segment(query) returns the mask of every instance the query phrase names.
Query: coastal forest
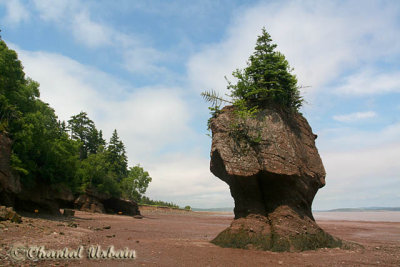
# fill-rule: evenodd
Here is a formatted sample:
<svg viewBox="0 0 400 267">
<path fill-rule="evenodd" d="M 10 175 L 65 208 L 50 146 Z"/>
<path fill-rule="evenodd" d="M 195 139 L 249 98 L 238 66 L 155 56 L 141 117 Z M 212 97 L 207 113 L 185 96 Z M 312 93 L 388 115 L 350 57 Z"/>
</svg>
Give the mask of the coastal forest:
<svg viewBox="0 0 400 267">
<path fill-rule="evenodd" d="M 45 184 L 55 188 L 66 188 L 76 195 L 90 189 L 116 197 L 151 204 L 155 201 L 143 196 L 152 178 L 139 164 L 128 168 L 128 160 L 123 142 L 115 129 L 109 141 L 104 139 L 102 130 L 98 129 L 95 124 L 84 111 L 71 117 L 67 122 L 59 120 L 54 109 L 40 99 L 39 83 L 25 76 L 22 64 L 14 50 L 9 49 L 4 40 L 0 40 L 0 133 L 7 136 L 12 140 L 11 165 L 12 171 L 20 177 L 21 183 L 25 188 L 33 188 L 38 184 Z"/>
</svg>

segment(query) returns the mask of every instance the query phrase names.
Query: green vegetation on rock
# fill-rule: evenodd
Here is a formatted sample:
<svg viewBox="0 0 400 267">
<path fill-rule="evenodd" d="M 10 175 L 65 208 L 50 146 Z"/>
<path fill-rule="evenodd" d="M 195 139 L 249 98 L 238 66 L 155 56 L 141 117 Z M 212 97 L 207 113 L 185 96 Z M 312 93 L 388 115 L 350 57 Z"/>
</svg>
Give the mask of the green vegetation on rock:
<svg viewBox="0 0 400 267">
<path fill-rule="evenodd" d="M 261 108 L 272 103 L 288 109 L 298 110 L 301 106 L 303 101 L 300 95 L 296 77 L 291 73 L 293 69 L 291 69 L 283 54 L 274 49 L 278 46 L 272 43 L 271 37 L 263 27 L 262 33 L 257 40 L 254 53 L 249 58 L 247 66 L 244 70 L 237 70 L 233 72 L 233 76 L 238 80 L 236 84 L 228 83 L 228 88 L 232 92 L 231 96 L 234 98 L 236 103 L 243 101 L 246 105 L 251 107 L 256 106 Z"/>
<path fill-rule="evenodd" d="M 219 234 L 212 242 L 218 246 L 225 247 L 247 249 L 251 249 L 268 250 L 277 252 L 292 251 L 297 251 L 314 250 L 320 248 L 331 248 L 340 247 L 347 248 L 341 240 L 335 238 L 321 230 L 316 233 L 303 233 L 281 236 L 274 232 L 268 234 L 264 234 L 255 232 L 249 232 L 244 229 L 241 229 L 234 231 L 228 228 Z"/>
<path fill-rule="evenodd" d="M 228 100 L 221 96 L 214 90 L 206 91 L 201 94 L 203 98 L 211 104 L 210 110 L 211 116 L 208 122 L 208 129 L 210 130 L 212 119 L 219 115 L 223 104 L 232 104 L 235 108 L 235 117 L 231 122 L 229 131 L 234 141 L 235 140 L 241 154 L 246 154 L 247 147 L 253 147 L 261 143 L 260 130 L 257 126 L 249 127 L 248 120 L 252 118 L 256 118 L 260 110 L 269 107 L 275 107 L 290 112 L 298 112 L 303 102 L 297 83 L 297 79 L 284 55 L 276 50 L 277 45 L 272 43 L 271 37 L 263 27 L 262 33 L 257 40 L 254 52 L 249 58 L 247 62 L 247 67 L 242 70 L 238 69 L 232 73 L 233 77 L 237 79 L 235 84 L 227 80 L 230 100 Z"/>
<path fill-rule="evenodd" d="M 263 27 L 262 33 L 257 40 L 254 53 L 249 58 L 246 68 L 242 70 L 238 69 L 231 74 L 236 78 L 237 82 L 233 83 L 229 81 L 227 87 L 231 92 L 230 96 L 232 100 L 227 100 L 217 94 L 214 90 L 203 92 L 202 95 L 204 99 L 211 103 L 211 108 L 212 114 L 216 114 L 223 103 L 230 103 L 236 106 L 238 111 L 243 116 L 254 114 L 256 110 L 261 109 L 270 105 L 278 106 L 287 110 L 298 111 L 303 102 L 299 89 L 296 76 L 292 73 L 293 69 L 289 65 L 283 54 L 275 50 L 277 45 L 272 43 L 271 37 Z"/>
<path fill-rule="evenodd" d="M 222 232 L 215 238 L 211 242 L 216 245 L 223 247 L 236 248 L 240 248 L 245 249 L 254 248 L 262 250 L 271 250 L 272 244 L 271 237 L 267 235 L 256 234 L 248 233 L 245 229 L 241 229 L 238 231 L 233 232 L 229 229 L 227 229 Z"/>
</svg>

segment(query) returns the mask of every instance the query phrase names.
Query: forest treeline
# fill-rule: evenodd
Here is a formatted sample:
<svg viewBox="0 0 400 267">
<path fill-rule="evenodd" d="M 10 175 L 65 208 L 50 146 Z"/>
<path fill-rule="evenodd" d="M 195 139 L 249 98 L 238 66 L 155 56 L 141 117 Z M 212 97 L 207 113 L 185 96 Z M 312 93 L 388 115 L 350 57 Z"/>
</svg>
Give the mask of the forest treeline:
<svg viewBox="0 0 400 267">
<path fill-rule="evenodd" d="M 54 109 L 40 99 L 39 83 L 25 76 L 22 65 L 15 51 L 9 49 L 4 41 L 0 39 L 0 133 L 6 134 L 13 142 L 12 146 L 11 165 L 13 171 L 19 175 L 23 186 L 27 188 L 34 188 L 38 184 L 46 184 L 55 188 L 62 186 L 69 188 L 74 193 L 84 192 L 88 188 L 94 188 L 99 192 L 140 202 L 152 178 L 140 165 L 129 167 L 125 147 L 116 130 L 112 133 L 110 140 L 106 141 L 101 130 L 97 129 L 95 124 L 84 111 L 71 117 L 67 122 L 58 120 Z"/>
</svg>

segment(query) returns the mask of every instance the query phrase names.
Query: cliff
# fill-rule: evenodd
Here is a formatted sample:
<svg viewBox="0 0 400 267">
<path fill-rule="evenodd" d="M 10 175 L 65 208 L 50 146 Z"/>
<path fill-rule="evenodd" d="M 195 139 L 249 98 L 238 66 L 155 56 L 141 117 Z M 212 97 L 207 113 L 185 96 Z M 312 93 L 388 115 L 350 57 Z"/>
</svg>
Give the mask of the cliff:
<svg viewBox="0 0 400 267">
<path fill-rule="evenodd" d="M 7 206 L 13 206 L 14 201 L 15 199 L 15 195 L 21 192 L 21 186 L 19 177 L 16 174 L 12 173 L 10 165 L 11 151 L 12 141 L 5 135 L 0 133 L 0 203 Z"/>
<path fill-rule="evenodd" d="M 12 172 L 10 165 L 12 142 L 6 135 L 0 133 L 0 204 L 9 207 L 13 207 L 18 211 L 34 212 L 36 209 L 41 214 L 47 214 L 60 215 L 60 208 L 75 208 L 91 212 L 112 213 L 121 213 L 125 215 L 141 215 L 136 202 L 112 197 L 109 195 L 100 194 L 92 190 L 88 190 L 83 194 L 79 196 L 75 196 L 68 187 L 62 184 L 55 184 L 51 185 L 43 183 L 37 183 L 32 187 L 28 187 L 21 185 L 19 176 Z"/>
</svg>

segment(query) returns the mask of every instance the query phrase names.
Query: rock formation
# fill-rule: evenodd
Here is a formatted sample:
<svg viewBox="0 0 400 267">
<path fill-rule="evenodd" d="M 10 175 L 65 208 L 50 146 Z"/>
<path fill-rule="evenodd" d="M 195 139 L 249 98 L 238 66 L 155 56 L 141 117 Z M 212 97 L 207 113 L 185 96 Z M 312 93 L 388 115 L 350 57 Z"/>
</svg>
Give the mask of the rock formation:
<svg viewBox="0 0 400 267">
<path fill-rule="evenodd" d="M 334 247 L 341 246 L 341 241 L 324 232 L 315 222 L 311 210 L 311 205 L 317 190 L 325 185 L 325 170 L 315 145 L 315 140 L 317 136 L 313 134 L 311 128 L 306 120 L 300 113 L 288 113 L 278 108 L 273 107 L 260 111 L 256 117 L 239 120 L 233 106 L 227 106 L 215 117 L 211 121 L 210 127 L 212 131 L 211 168 L 212 173 L 227 183 L 235 202 L 235 219 L 230 226 L 216 237 L 213 243 L 226 247 L 251 248 L 278 251 L 295 251 L 311 249 L 322 247 Z"/>
<path fill-rule="evenodd" d="M 0 133 L 0 204 L 9 207 L 13 207 L 19 211 L 33 212 L 36 210 L 41 214 L 46 214 L 61 215 L 60 208 L 75 208 L 86 211 L 103 213 L 107 212 L 112 213 L 121 213 L 125 215 L 140 215 L 137 203 L 130 201 L 112 197 L 110 195 L 98 193 L 94 190 L 87 190 L 85 194 L 81 195 L 76 198 L 69 188 L 60 184 L 50 186 L 44 183 L 38 184 L 28 188 L 21 185 L 19 176 L 12 172 L 10 164 L 12 141 L 6 136 Z"/>
<path fill-rule="evenodd" d="M 100 193 L 93 189 L 87 189 L 85 193 L 79 196 L 75 201 L 75 208 L 84 211 L 102 213 L 108 213 L 128 215 L 132 216 L 141 215 L 137 204 L 133 201 L 116 198 L 109 195 Z"/>
<path fill-rule="evenodd" d="M 13 209 L 14 208 L 10 207 L 0 206 L 0 221 L 3 221 L 8 220 L 15 223 L 21 223 L 22 221 L 22 220 L 21 216 L 16 213 Z"/>
<path fill-rule="evenodd" d="M 46 184 L 37 184 L 31 188 L 27 188 L 23 186 L 21 192 L 16 195 L 14 206 L 16 210 L 20 211 L 33 212 L 36 210 L 41 214 L 61 215 L 60 208 L 70 208 L 73 206 L 74 196 L 69 188 L 61 185 L 54 185 L 50 186 Z"/>
<path fill-rule="evenodd" d="M 62 187 L 52 188 L 45 184 L 40 184 L 36 185 L 32 188 L 27 188 L 21 185 L 19 176 L 12 172 L 10 164 L 12 141 L 6 136 L 0 133 L 0 204 L 5 206 L 12 207 L 19 211 L 24 211 L 33 212 L 37 210 L 41 213 L 60 214 L 59 210 L 61 206 L 67 206 L 73 204 L 74 197 L 72 193 L 68 188 Z"/>
<path fill-rule="evenodd" d="M 110 197 L 109 195 L 105 194 L 98 193 L 96 190 L 87 189 L 85 193 L 81 195 L 75 200 L 74 204 L 74 208 L 83 211 L 101 213 L 105 213 L 105 209 L 103 204 L 102 202 L 106 199 Z"/>
<path fill-rule="evenodd" d="M 17 175 L 12 173 L 10 165 L 11 149 L 12 142 L 8 137 L 0 133 L 0 204 L 8 206 L 13 206 L 15 199 L 15 195 L 21 191 L 21 186 L 19 178 Z"/>
<path fill-rule="evenodd" d="M 112 197 L 108 199 L 103 202 L 106 212 L 111 213 L 115 213 L 123 215 L 135 216 L 140 215 L 139 207 L 138 206 L 136 202 L 130 200 L 126 200 Z"/>
</svg>

